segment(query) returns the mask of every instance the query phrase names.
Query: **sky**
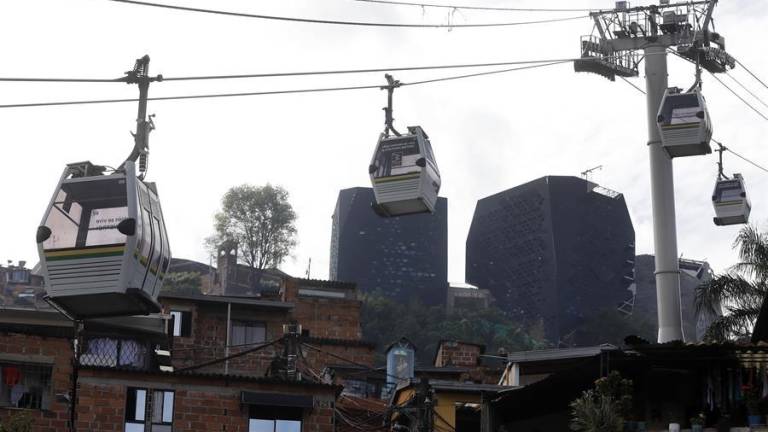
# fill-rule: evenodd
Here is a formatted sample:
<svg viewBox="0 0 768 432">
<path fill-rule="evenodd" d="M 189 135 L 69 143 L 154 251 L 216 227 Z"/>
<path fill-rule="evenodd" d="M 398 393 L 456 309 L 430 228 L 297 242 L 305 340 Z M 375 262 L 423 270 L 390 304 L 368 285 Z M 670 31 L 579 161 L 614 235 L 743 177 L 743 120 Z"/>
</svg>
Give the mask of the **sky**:
<svg viewBox="0 0 768 432">
<path fill-rule="evenodd" d="M 374 28 L 281 22 L 150 8 L 101 0 L 29 0 L 0 3 L 0 77 L 121 77 L 144 53 L 151 56 L 150 73 L 168 77 L 373 68 L 571 58 L 579 56 L 579 37 L 592 31 L 589 19 L 527 26 L 469 29 Z M 401 88 L 395 91 L 394 114 L 396 128 L 419 124 L 429 134 L 442 175 L 441 195 L 449 199 L 449 280 L 464 281 L 464 247 L 476 200 L 546 175 L 578 175 L 586 169 L 602 165 L 589 179 L 624 194 L 635 227 L 637 254 L 653 252 L 645 97 L 623 81 L 611 82 L 593 74 L 575 74 L 572 64 Z M 202 240 L 211 234 L 222 195 L 233 185 L 269 183 L 284 186 L 297 213 L 298 246 L 281 267 L 291 275 L 304 275 L 310 258 L 312 278 L 328 277 L 331 219 L 339 189 L 370 185 L 367 169 L 383 120 L 386 92 L 375 89 L 343 92 L 149 102 L 157 127 L 150 137 L 149 181 L 157 182 L 174 257 L 209 261 Z M 38 262 L 34 235 L 65 164 L 86 160 L 117 167 L 132 149 L 136 103 L 93 105 L 0 109 L 0 125 L 3 131 L 0 182 L 4 190 L 0 228 L 0 260 Z M 344 0 L 167 0 L 169 4 L 260 14 L 322 19 L 409 23 L 455 23 L 514 22 L 579 15 L 570 11 L 556 14 L 489 12 L 383 5 Z M 731 246 L 739 227 L 715 227 L 710 199 L 716 176 L 715 154 L 674 160 L 679 254 L 687 258 L 707 260 L 720 272 L 738 260 Z M 766 167 L 768 123 L 707 75 L 703 84 L 717 140 Z M 768 62 L 759 32 L 768 25 L 768 1 L 721 0 L 715 14 L 717 29 L 726 39 L 728 51 L 768 83 Z M 383 73 L 371 74 L 152 83 L 149 96 L 162 96 L 384 84 Z M 0 104 L 137 97 L 138 88 L 122 83 L 73 84 L 0 82 Z M 753 205 L 751 222 L 768 229 L 768 174 L 726 153 L 725 171 L 743 173 Z M 516 7 L 611 8 L 610 0 L 465 0 L 463 4 Z M 670 56 L 670 86 L 689 87 L 694 79 L 692 65 Z M 463 74 L 468 70 L 432 70 L 394 73 L 403 82 Z M 739 67 L 731 74 L 767 102 L 768 91 Z M 768 115 L 768 109 L 725 76 L 723 80 Z M 644 87 L 643 75 L 631 81 Z"/>
</svg>

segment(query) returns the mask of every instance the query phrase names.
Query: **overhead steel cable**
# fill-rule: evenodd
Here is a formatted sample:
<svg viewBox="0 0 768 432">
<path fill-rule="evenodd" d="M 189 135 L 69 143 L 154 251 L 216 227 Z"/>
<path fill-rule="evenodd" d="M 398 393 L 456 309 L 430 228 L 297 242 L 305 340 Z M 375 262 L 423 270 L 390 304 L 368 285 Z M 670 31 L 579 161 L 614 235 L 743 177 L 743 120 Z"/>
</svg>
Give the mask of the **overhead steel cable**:
<svg viewBox="0 0 768 432">
<path fill-rule="evenodd" d="M 368 27 L 411 28 L 445 28 L 449 29 L 458 28 L 471 28 L 504 27 L 539 24 L 553 23 L 588 18 L 588 15 L 582 15 L 569 17 L 517 22 L 490 23 L 470 24 L 425 24 L 403 23 L 389 23 L 354 21 L 330 20 L 314 19 L 266 15 L 235 12 L 211 9 L 198 8 L 134 0 L 107 0 L 114 2 L 192 12 L 204 13 L 238 17 L 291 22 Z"/>
<path fill-rule="evenodd" d="M 146 99 L 149 101 L 158 101 L 215 98 L 271 95 L 343 91 L 373 89 L 380 89 L 383 85 L 370 85 L 326 88 L 298 89 L 254 92 L 224 93 L 193 95 L 180 96 L 150 97 Z M 570 62 L 570 60 L 507 69 L 490 71 L 465 75 L 444 77 L 420 81 L 408 82 L 403 82 L 401 86 L 410 86 L 488 75 L 543 67 Z M 53 106 L 97 104 L 132 102 L 139 101 L 135 98 L 127 98 L 123 99 L 114 99 L 92 100 L 48 102 L 0 105 L 0 108 L 19 108 Z"/>
<path fill-rule="evenodd" d="M 764 106 L 768 109 L 768 104 L 765 103 L 760 97 L 750 90 L 742 83 L 737 79 L 735 77 L 728 73 L 725 74 L 745 91 Z"/>
<path fill-rule="evenodd" d="M 729 152 L 759 169 L 768 173 L 768 168 L 766 168 L 755 162 L 745 157 L 734 151 L 728 146 L 723 145 L 722 143 L 714 139 L 711 140 L 724 148 L 724 150 Z"/>
<path fill-rule="evenodd" d="M 472 10 L 495 11 L 526 12 L 590 12 L 597 11 L 600 9 L 578 8 L 523 8 L 501 7 L 478 6 L 458 5 L 451 5 L 430 3 L 410 2 L 383 0 L 354 0 L 360 2 L 406 6 L 429 7 L 434 8 L 457 9 Z"/>
<path fill-rule="evenodd" d="M 419 66 L 410 66 L 387 68 L 376 68 L 360 69 L 313 71 L 280 72 L 247 74 L 197 76 L 162 77 L 162 82 L 171 81 L 221 80 L 230 79 L 268 78 L 281 77 L 335 75 L 372 73 L 429 70 L 470 68 L 552 63 L 567 62 L 584 59 L 578 58 L 563 59 L 527 60 L 499 62 Z M 14 77 L 0 77 L 0 82 L 58 82 L 81 83 L 123 83 L 125 78 L 109 79 L 81 78 L 36 78 Z"/>
<path fill-rule="evenodd" d="M 758 77 L 748 68 L 741 62 L 737 59 L 736 58 L 736 63 L 740 66 L 746 71 L 756 80 L 766 88 L 768 88 L 768 85 L 762 80 Z"/>
<path fill-rule="evenodd" d="M 761 117 L 768 122 L 768 117 L 761 112 L 761 111 L 756 108 L 740 95 L 726 84 L 718 77 L 714 74 L 710 73 L 710 75 L 714 78 L 724 87 L 740 100 L 748 107 L 750 108 Z"/>
</svg>

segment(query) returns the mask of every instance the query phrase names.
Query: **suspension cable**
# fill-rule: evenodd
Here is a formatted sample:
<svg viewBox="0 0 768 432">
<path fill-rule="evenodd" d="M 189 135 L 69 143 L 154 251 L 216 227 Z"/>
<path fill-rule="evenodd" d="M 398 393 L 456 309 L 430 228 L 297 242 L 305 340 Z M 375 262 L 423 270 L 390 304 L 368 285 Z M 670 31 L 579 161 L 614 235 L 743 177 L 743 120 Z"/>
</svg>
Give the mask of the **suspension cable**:
<svg viewBox="0 0 768 432">
<path fill-rule="evenodd" d="M 587 15 L 583 15 L 570 17 L 540 20 L 517 22 L 490 23 L 474 24 L 424 24 L 402 23 L 389 23 L 331 20 L 326 20 L 255 14 L 189 7 L 133 0 L 107 0 L 115 2 L 168 9 L 221 15 L 269 20 L 319 24 L 342 25 L 365 27 L 413 28 L 444 28 L 448 29 L 459 28 L 507 27 L 516 26 L 551 23 L 576 20 L 590 17 Z"/>
</svg>

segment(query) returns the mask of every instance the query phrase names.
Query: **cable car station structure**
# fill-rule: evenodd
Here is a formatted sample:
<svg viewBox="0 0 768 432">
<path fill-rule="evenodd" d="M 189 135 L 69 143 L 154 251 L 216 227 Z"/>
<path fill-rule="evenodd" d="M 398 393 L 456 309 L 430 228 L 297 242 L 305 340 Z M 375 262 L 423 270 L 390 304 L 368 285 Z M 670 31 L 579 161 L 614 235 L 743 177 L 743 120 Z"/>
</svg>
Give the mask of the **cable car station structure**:
<svg viewBox="0 0 768 432">
<path fill-rule="evenodd" d="M 638 65 L 641 60 L 645 60 L 647 106 L 648 140 L 651 174 L 651 188 L 659 328 L 657 340 L 661 343 L 684 339 L 681 322 L 680 295 L 680 274 L 678 258 L 672 158 L 710 153 L 711 125 L 704 100 L 700 93 L 700 73 L 701 67 L 711 73 L 722 73 L 735 67 L 735 59 L 725 51 L 725 38 L 715 31 L 712 18 L 717 0 L 672 4 L 666 0 L 659 5 L 631 7 L 627 1 L 618 1 L 614 10 L 590 13 L 594 23 L 594 33 L 581 39 L 582 60 L 574 62 L 574 71 L 595 73 L 611 80 L 639 75 Z M 697 65 L 695 85 L 687 92 L 668 88 L 667 55 L 670 50 Z"/>
</svg>

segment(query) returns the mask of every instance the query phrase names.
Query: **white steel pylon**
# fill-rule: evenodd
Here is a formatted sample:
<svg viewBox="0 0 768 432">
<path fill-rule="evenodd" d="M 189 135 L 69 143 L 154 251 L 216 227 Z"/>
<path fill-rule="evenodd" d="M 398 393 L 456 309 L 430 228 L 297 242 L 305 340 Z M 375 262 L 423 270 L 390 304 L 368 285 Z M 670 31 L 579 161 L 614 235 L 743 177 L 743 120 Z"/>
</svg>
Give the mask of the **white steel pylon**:
<svg viewBox="0 0 768 432">
<path fill-rule="evenodd" d="M 658 342 L 663 343 L 676 340 L 684 341 L 680 304 L 680 275 L 678 259 L 672 159 L 663 147 L 657 123 L 657 114 L 667 86 L 667 52 L 675 48 L 677 53 L 712 73 L 722 73 L 735 66 L 735 61 L 725 50 L 725 39 L 713 29 L 712 16 L 717 0 L 711 0 L 672 4 L 667 0 L 661 0 L 662 4 L 632 8 L 627 1 L 617 1 L 615 9 L 590 13 L 594 23 L 593 34 L 581 38 L 582 59 L 574 63 L 575 71 L 596 73 L 613 81 L 616 76 L 631 77 L 639 75 L 640 50 L 645 61 L 647 103 L 648 145 L 650 158 L 657 296 Z"/>
</svg>

